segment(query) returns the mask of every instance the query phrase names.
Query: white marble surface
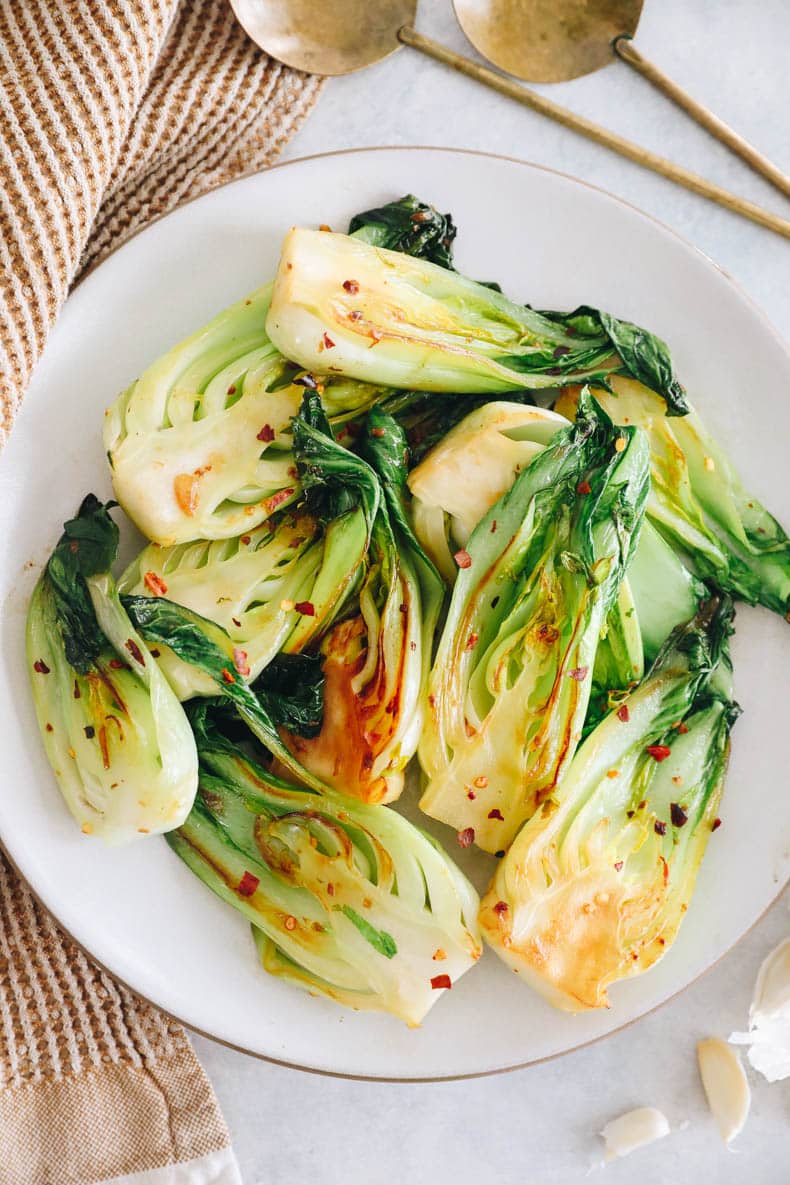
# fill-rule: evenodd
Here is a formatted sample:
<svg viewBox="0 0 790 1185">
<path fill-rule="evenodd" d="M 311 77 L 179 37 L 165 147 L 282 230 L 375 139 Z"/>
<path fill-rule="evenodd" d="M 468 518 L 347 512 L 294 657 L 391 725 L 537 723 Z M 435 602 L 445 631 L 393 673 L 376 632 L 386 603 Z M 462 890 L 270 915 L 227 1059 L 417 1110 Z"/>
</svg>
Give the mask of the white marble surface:
<svg viewBox="0 0 790 1185">
<path fill-rule="evenodd" d="M 505 1185 L 577 1185 L 602 1155 L 596 1133 L 609 1118 L 633 1106 L 651 1104 L 663 1108 L 675 1130 L 669 1138 L 601 1171 L 612 1185 L 639 1181 L 640 1185 L 785 1185 L 790 1179 L 790 1082 L 769 1086 L 754 1076 L 752 1115 L 733 1152 L 724 1150 L 706 1106 L 696 1072 L 695 1041 L 743 1027 L 756 968 L 765 953 L 790 931 L 787 896 L 715 968 L 669 1005 L 606 1041 L 550 1063 L 493 1078 L 446 1084 L 390 1085 L 333 1080 L 267 1065 L 196 1037 L 196 1047 L 221 1099 L 247 1185 L 462 1185 L 495 1181 Z M 453 145 L 518 156 L 563 170 L 606 188 L 663 220 L 698 245 L 739 281 L 785 335 L 790 337 L 790 248 L 785 240 L 753 226 L 405 49 L 367 72 L 328 83 L 312 117 L 288 147 L 285 159 L 336 149 L 383 144 Z M 641 49 L 784 168 L 790 170 L 790 120 L 787 103 L 790 26 L 789 0 L 648 0 L 636 41 Z M 591 77 L 548 89 L 551 96 L 740 193 L 790 216 L 790 204 L 699 129 L 624 65 L 618 63 Z M 466 44 L 452 17 L 449 0 L 423 0 L 418 27 L 462 51 Z"/>
</svg>

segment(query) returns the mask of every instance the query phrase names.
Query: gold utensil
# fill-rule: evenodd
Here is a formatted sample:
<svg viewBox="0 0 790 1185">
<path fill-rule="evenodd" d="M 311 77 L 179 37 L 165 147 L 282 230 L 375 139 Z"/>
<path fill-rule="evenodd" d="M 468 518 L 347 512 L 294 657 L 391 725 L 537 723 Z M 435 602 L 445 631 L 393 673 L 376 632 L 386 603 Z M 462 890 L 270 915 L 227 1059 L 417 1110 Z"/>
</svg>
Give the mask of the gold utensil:
<svg viewBox="0 0 790 1185">
<path fill-rule="evenodd" d="M 405 44 L 443 63 L 676 183 L 790 239 L 790 221 L 730 192 L 530 90 L 507 77 L 445 47 L 413 29 L 418 0 L 230 0 L 238 20 L 250 37 L 271 56 L 294 68 L 325 75 L 347 74 L 379 61 Z M 478 0 L 475 6 L 482 14 L 496 11 L 503 20 L 508 12 L 518 14 L 521 0 Z M 633 0 L 606 0 L 607 7 L 618 16 L 633 8 Z M 511 27 L 511 37 L 524 36 L 517 20 Z M 609 27 L 622 34 L 625 28 L 618 23 Z M 550 8 L 555 0 L 543 0 Z M 590 0 L 592 7 L 600 0 Z"/>
<path fill-rule="evenodd" d="M 453 0 L 456 15 L 465 34 L 481 55 L 501 69 L 521 79 L 534 82 L 555 82 L 569 80 L 606 66 L 618 57 L 631 66 L 786 196 L 790 197 L 790 178 L 724 122 L 703 106 L 643 55 L 631 41 L 641 16 L 643 0 Z"/>
</svg>

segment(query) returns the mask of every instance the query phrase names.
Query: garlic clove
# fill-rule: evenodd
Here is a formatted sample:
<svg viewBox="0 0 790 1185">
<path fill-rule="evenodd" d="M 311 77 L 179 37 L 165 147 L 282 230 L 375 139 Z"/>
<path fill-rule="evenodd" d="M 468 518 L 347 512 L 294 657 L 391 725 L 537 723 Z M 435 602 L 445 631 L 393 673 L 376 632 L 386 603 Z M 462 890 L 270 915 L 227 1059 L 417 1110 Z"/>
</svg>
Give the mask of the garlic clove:
<svg viewBox="0 0 790 1185">
<path fill-rule="evenodd" d="M 749 1031 L 732 1033 L 729 1042 L 749 1046 L 748 1055 L 751 1065 L 770 1082 L 790 1077 L 790 939 L 786 939 L 767 956 L 759 970 L 749 1014 Z"/>
<path fill-rule="evenodd" d="M 711 1111 L 724 1141 L 728 1144 L 741 1132 L 748 1116 L 751 1099 L 750 1089 L 739 1057 L 727 1043 L 718 1038 L 709 1038 L 698 1042 L 697 1050 L 700 1075 Z"/>
<path fill-rule="evenodd" d="M 670 1134 L 670 1126 L 664 1114 L 656 1108 L 645 1107 L 630 1111 L 609 1122 L 599 1134 L 605 1139 L 607 1161 L 627 1155 L 641 1147 Z"/>
<path fill-rule="evenodd" d="M 781 943 L 766 957 L 759 970 L 750 1011 L 750 1027 L 758 1016 L 762 1019 L 775 1019 L 781 1014 L 790 1013 L 790 937 Z"/>
</svg>

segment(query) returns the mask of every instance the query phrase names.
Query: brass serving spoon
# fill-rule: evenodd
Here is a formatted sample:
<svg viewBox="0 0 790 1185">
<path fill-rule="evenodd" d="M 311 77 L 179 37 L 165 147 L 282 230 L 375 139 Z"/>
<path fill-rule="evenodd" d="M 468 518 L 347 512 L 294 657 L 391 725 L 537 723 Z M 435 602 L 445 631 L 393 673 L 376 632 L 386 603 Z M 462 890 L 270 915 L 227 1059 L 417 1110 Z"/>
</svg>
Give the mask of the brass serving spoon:
<svg viewBox="0 0 790 1185">
<path fill-rule="evenodd" d="M 569 80 L 602 68 L 618 57 L 635 69 L 786 196 L 790 198 L 790 178 L 723 121 L 707 109 L 640 53 L 632 41 L 642 12 L 643 0 L 453 0 L 456 16 L 468 39 L 485 58 L 506 72 L 526 81 L 550 83 Z"/>
<path fill-rule="evenodd" d="M 730 192 L 533 91 L 507 77 L 445 47 L 413 29 L 418 0 L 230 0 L 238 20 L 250 37 L 269 55 L 293 68 L 324 75 L 338 75 L 353 72 L 383 59 L 404 44 L 414 48 L 649 169 L 789 239 L 790 221 Z M 458 0 L 456 11 L 464 4 L 509 25 L 511 39 L 525 38 L 523 17 L 530 0 Z M 626 0 L 589 0 L 590 6 L 605 5 L 617 15 L 634 5 Z M 628 27 L 615 20 L 612 37 L 625 32 Z M 549 8 L 562 0 L 542 0 Z M 612 56 L 611 37 L 608 46 L 608 60 Z"/>
</svg>

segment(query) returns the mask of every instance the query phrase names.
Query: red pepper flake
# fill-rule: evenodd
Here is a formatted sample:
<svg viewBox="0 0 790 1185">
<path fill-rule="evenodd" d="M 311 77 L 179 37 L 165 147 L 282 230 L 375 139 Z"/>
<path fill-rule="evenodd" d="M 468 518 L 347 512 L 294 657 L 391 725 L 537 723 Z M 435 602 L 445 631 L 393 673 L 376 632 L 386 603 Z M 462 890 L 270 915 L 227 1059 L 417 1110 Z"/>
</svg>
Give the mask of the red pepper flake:
<svg viewBox="0 0 790 1185">
<path fill-rule="evenodd" d="M 240 540 L 243 545 L 249 545 L 251 541 L 251 535 L 243 535 Z"/>
<path fill-rule="evenodd" d="M 665 940 L 662 936 L 658 938 L 658 943 L 663 946 L 665 945 Z"/>
<path fill-rule="evenodd" d="M 72 554 L 76 554 L 79 549 L 79 543 L 76 539 L 69 542 L 69 549 Z"/>
<path fill-rule="evenodd" d="M 37 673 L 46 675 L 50 673 L 50 669 L 43 659 L 37 659 L 32 666 Z"/>
<path fill-rule="evenodd" d="M 355 280 L 344 280 L 342 287 L 348 293 L 353 295 L 359 293 L 359 283 Z"/>
<path fill-rule="evenodd" d="M 627 704 L 622 704 L 617 710 L 616 714 L 618 719 L 622 722 L 627 723 L 630 719 L 630 713 Z"/>
<path fill-rule="evenodd" d="M 507 903 L 500 900 L 493 907 L 494 913 L 500 916 L 508 911 L 509 907 Z"/>
<path fill-rule="evenodd" d="M 227 393 L 228 395 L 232 395 L 236 393 L 236 386 L 232 384 L 227 389 Z"/>
<path fill-rule="evenodd" d="M 284 920 L 284 927 L 287 931 L 291 931 L 295 930 L 297 926 L 297 922 L 296 918 L 289 914 Z"/>
<path fill-rule="evenodd" d="M 474 828 L 470 827 L 462 830 L 457 833 L 457 841 L 460 846 L 464 848 L 468 848 L 474 843 L 475 835 Z"/>
<path fill-rule="evenodd" d="M 584 681 L 588 674 L 589 668 L 586 666 L 573 669 L 568 672 L 568 676 L 573 679 L 580 682 Z"/>
<path fill-rule="evenodd" d="M 472 563 L 472 559 L 469 553 L 466 550 L 462 549 L 455 553 L 453 558 L 458 567 L 462 569 L 468 569 Z"/>
<path fill-rule="evenodd" d="M 230 671 L 226 668 L 222 668 L 221 674 L 224 682 L 228 684 L 233 684 L 236 682 L 235 678 Z"/>
<path fill-rule="evenodd" d="M 473 779 L 473 784 L 476 788 L 481 789 L 485 789 L 488 785 L 488 777 L 484 775 L 479 775 Z"/>
<path fill-rule="evenodd" d="M 129 669 L 126 663 L 119 659 L 114 658 L 109 661 L 109 668 L 116 670 L 124 670 Z"/>
<path fill-rule="evenodd" d="M 585 496 L 591 494 L 591 486 L 586 480 L 579 482 L 576 488 L 579 495 Z"/>
<path fill-rule="evenodd" d="M 443 989 L 451 989 L 452 983 L 449 975 L 445 974 L 440 974 L 430 979 L 432 989 L 436 990 Z"/>
<path fill-rule="evenodd" d="M 375 428 L 370 430 L 370 435 L 377 438 L 381 438 L 385 436 L 386 433 L 384 428 Z"/>
<path fill-rule="evenodd" d="M 474 791 L 468 789 L 467 794 L 467 798 L 472 801 L 476 799 L 476 795 Z"/>
<path fill-rule="evenodd" d="M 672 802 L 670 805 L 670 814 L 672 823 L 675 827 L 679 828 L 685 825 L 688 820 L 688 815 L 685 809 L 678 803 Z"/>
<path fill-rule="evenodd" d="M 139 665 L 145 665 L 145 659 L 139 647 L 135 641 L 130 638 L 125 643 L 125 647 Z"/>
<path fill-rule="evenodd" d="M 239 674 L 243 676 L 249 676 L 250 672 L 250 668 L 248 662 L 248 656 L 245 650 L 238 648 L 234 648 L 233 653 L 234 663 Z"/>
<path fill-rule="evenodd" d="M 679 734 L 687 734 L 689 730 L 688 731 L 688 727 L 685 723 L 681 722 L 676 725 Z"/>
<path fill-rule="evenodd" d="M 663 868 L 663 880 L 665 887 L 668 882 L 669 876 L 669 870 L 668 865 L 666 859 L 662 856 L 660 858 Z"/>
<path fill-rule="evenodd" d="M 278 506 L 283 502 L 290 498 L 294 493 L 294 489 L 289 487 L 277 492 L 264 502 L 267 513 L 271 513 Z"/>
<path fill-rule="evenodd" d="M 165 596 L 168 590 L 166 583 L 155 572 L 147 571 L 144 577 L 144 584 L 154 596 Z"/>
<path fill-rule="evenodd" d="M 232 622 L 237 628 L 241 628 L 241 624 L 240 620 L 235 617 L 232 617 Z"/>
<path fill-rule="evenodd" d="M 335 892 L 335 887 L 333 883 L 327 883 L 327 892 L 329 896 L 334 896 Z"/>
<path fill-rule="evenodd" d="M 322 337 L 322 344 L 324 348 L 328 350 L 334 348 L 336 343 L 330 338 L 326 331 L 324 331 Z"/>
<path fill-rule="evenodd" d="M 667 828 L 667 824 L 664 822 L 657 819 L 654 823 L 654 829 L 657 834 L 662 836 L 666 835 Z"/>
<path fill-rule="evenodd" d="M 489 812 L 487 817 L 490 819 L 496 819 L 494 820 L 504 821 L 504 817 L 501 812 L 498 808 L 494 808 Z"/>
<path fill-rule="evenodd" d="M 315 616 L 315 608 L 312 602 L 308 601 L 304 601 L 300 602 L 296 602 L 294 606 L 295 611 L 301 615 L 310 617 Z"/>
<path fill-rule="evenodd" d="M 408 611 L 408 605 L 404 602 L 399 605 L 399 611 L 405 615 Z"/>
<path fill-rule="evenodd" d="M 355 321 L 359 321 L 363 315 L 361 310 L 353 310 L 348 314 L 350 320 Z"/>
<path fill-rule="evenodd" d="M 269 443 L 275 439 L 275 433 L 272 427 L 268 423 L 263 425 L 263 426 L 257 434 L 256 439 L 262 442 Z"/>
<path fill-rule="evenodd" d="M 661 762 L 667 759 L 671 754 L 671 750 L 669 746 L 665 745 L 652 745 L 647 747 L 645 751 L 657 762 Z"/>
<path fill-rule="evenodd" d="M 721 818 L 717 817 L 713 820 L 711 827 L 711 831 L 716 831 L 722 824 Z"/>
<path fill-rule="evenodd" d="M 473 631 L 469 636 L 465 648 L 466 651 L 470 651 L 475 648 L 479 640 L 479 635 Z"/>
<path fill-rule="evenodd" d="M 319 224 L 319 231 L 324 232 L 331 232 L 331 227 L 327 224 Z"/>
<path fill-rule="evenodd" d="M 79 684 L 75 679 L 74 686 L 73 697 L 77 700 L 81 698 L 81 694 Z"/>
<path fill-rule="evenodd" d="M 614 863 L 613 867 L 618 872 L 622 870 L 624 862 L 622 860 Z"/>
<path fill-rule="evenodd" d="M 260 883 L 260 879 L 248 871 L 245 871 L 237 887 L 237 891 L 241 896 L 250 897 L 255 893 Z"/>
<path fill-rule="evenodd" d="M 492 522 L 491 528 L 490 529 L 490 533 L 496 533 L 497 529 L 497 521 L 495 518 Z"/>
<path fill-rule="evenodd" d="M 553 356 L 555 360 L 557 360 L 565 355 L 570 354 L 570 347 L 563 345 L 558 345 L 553 352 Z"/>
<path fill-rule="evenodd" d="M 560 635 L 558 629 L 554 626 L 543 623 L 538 629 L 537 633 L 539 640 L 547 644 L 552 644 L 557 641 Z"/>
<path fill-rule="evenodd" d="M 45 726 L 47 732 L 52 732 L 53 730 L 53 726 L 51 723 L 47 722 Z"/>
</svg>

